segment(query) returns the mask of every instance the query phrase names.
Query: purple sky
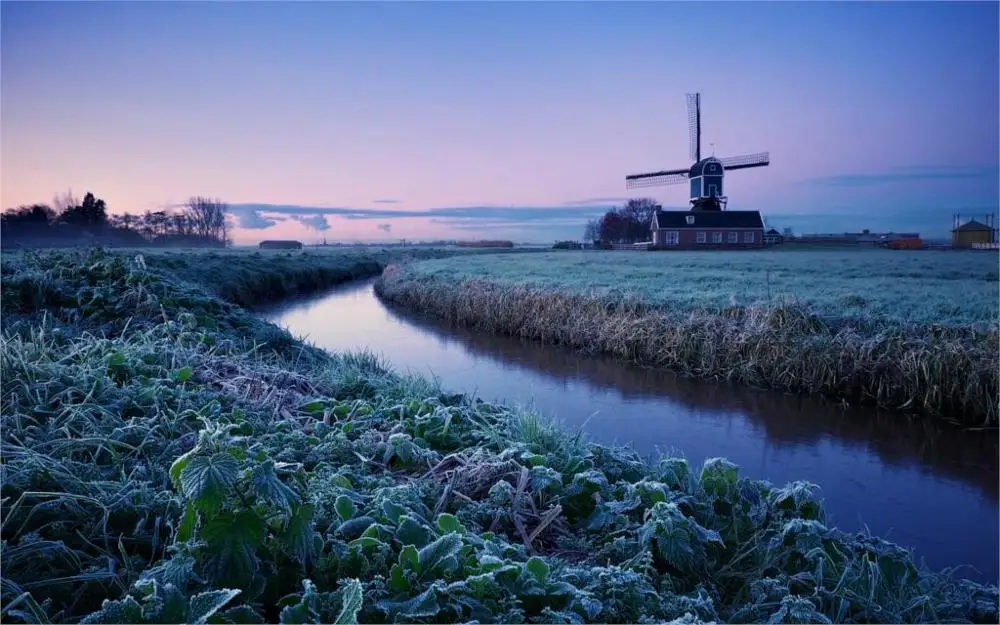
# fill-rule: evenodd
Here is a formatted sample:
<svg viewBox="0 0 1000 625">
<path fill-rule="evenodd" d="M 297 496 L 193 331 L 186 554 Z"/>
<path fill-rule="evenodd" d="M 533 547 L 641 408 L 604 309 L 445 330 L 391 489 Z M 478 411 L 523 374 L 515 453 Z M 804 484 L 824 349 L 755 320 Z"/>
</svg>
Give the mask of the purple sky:
<svg viewBox="0 0 1000 625">
<path fill-rule="evenodd" d="M 199 194 L 220 197 L 234 206 L 237 243 L 284 236 L 306 239 L 503 238 L 540 241 L 580 237 L 585 219 L 631 196 L 651 196 L 668 206 L 685 206 L 687 185 L 629 192 L 624 188 L 624 174 L 688 165 L 685 92 L 702 91 L 704 138 L 722 156 L 769 150 L 772 166 L 728 174 L 729 209 L 762 209 L 770 224 L 811 231 L 870 228 L 920 231 L 929 237 L 946 233 L 954 211 L 996 212 L 998 200 L 1000 73 L 997 3 L 792 3 L 366 3 L 4 2 L 1 16 L 2 207 L 50 200 L 57 191 L 94 192 L 115 212 L 153 210 Z"/>
</svg>

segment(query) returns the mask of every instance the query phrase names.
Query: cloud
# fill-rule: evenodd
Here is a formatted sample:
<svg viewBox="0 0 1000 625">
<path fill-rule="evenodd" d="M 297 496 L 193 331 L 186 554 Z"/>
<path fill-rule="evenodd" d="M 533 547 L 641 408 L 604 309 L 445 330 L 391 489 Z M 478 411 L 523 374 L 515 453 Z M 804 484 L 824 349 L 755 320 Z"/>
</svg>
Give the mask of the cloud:
<svg viewBox="0 0 1000 625">
<path fill-rule="evenodd" d="M 330 229 L 330 226 L 325 216 L 321 215 L 306 216 L 298 215 L 293 215 L 292 219 L 313 230 L 320 232 Z"/>
<path fill-rule="evenodd" d="M 563 206 L 591 205 L 594 204 L 610 204 L 614 205 L 623 204 L 634 198 L 626 197 L 599 197 L 597 198 L 592 198 L 563 202 Z"/>
<path fill-rule="evenodd" d="M 918 167 L 900 168 L 884 172 L 856 174 L 847 174 L 830 176 L 808 179 L 805 183 L 834 187 L 867 187 L 902 182 L 918 182 L 923 181 L 997 178 L 997 167 L 941 166 L 943 167 L 922 166 Z"/>
<path fill-rule="evenodd" d="M 393 199 L 376 199 L 371 201 L 372 203 L 381 204 L 397 204 L 401 203 L 401 200 Z"/>
<path fill-rule="evenodd" d="M 235 220 L 237 227 L 247 229 L 267 229 L 288 218 L 281 215 L 274 215 L 264 216 L 260 210 L 256 210 L 244 207 L 237 207 L 229 206 L 229 212 Z"/>
<path fill-rule="evenodd" d="M 542 222 L 563 219 L 585 219 L 603 214 L 612 205 L 608 204 L 561 206 L 498 206 L 488 205 L 432 208 L 419 210 L 352 208 L 348 207 L 323 207 L 292 205 L 255 204 L 230 204 L 230 212 L 240 215 L 282 214 L 292 216 L 337 216 L 352 220 L 380 219 L 435 218 L 446 220 L 472 219 L 477 220 L 498 220 L 524 222 Z"/>
<path fill-rule="evenodd" d="M 392 227 L 390 223 L 382 223 L 377 226 L 378 229 L 383 231 L 387 233 L 390 232 Z"/>
</svg>

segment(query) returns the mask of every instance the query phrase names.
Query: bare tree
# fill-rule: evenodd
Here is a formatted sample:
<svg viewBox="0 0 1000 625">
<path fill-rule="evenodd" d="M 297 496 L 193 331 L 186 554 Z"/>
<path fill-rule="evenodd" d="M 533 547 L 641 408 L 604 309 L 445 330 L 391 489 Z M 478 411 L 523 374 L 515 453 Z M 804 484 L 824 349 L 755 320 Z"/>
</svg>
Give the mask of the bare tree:
<svg viewBox="0 0 1000 625">
<path fill-rule="evenodd" d="M 584 235 L 584 240 L 587 242 L 593 242 L 599 240 L 600 236 L 600 220 L 596 218 L 588 221 L 585 226 Z"/>
<path fill-rule="evenodd" d="M 226 218 L 229 206 L 217 199 L 213 200 L 205 197 L 191 197 L 186 205 L 185 214 L 189 221 L 193 234 L 223 242 L 228 241 L 228 233 L 229 225 Z"/>
<path fill-rule="evenodd" d="M 74 196 L 71 190 L 69 190 L 63 194 L 56 194 L 53 199 L 52 207 L 56 212 L 57 214 L 61 214 L 70 209 L 75 208 L 81 205 L 81 201 L 78 197 Z"/>
</svg>

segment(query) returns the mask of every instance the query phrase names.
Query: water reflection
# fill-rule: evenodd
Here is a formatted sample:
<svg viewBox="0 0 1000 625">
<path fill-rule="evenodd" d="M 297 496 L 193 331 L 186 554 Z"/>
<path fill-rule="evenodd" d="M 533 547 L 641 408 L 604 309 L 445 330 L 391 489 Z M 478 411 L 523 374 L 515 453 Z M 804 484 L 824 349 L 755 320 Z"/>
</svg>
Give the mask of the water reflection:
<svg viewBox="0 0 1000 625">
<path fill-rule="evenodd" d="M 818 398 L 756 390 L 741 386 L 687 378 L 665 371 L 626 365 L 608 358 L 583 356 L 573 351 L 507 337 L 478 333 L 465 328 L 452 328 L 440 321 L 406 313 L 388 305 L 387 310 L 393 319 L 416 327 L 439 338 L 442 345 L 455 340 L 476 356 L 489 359 L 505 370 L 525 367 L 553 378 L 567 388 L 571 382 L 583 382 L 597 389 L 615 392 L 627 402 L 666 397 L 689 411 L 722 417 L 744 416 L 761 429 L 770 443 L 775 445 L 816 444 L 826 438 L 859 445 L 877 454 L 882 462 L 893 465 L 921 467 L 933 474 L 942 474 L 977 486 L 994 501 L 1000 499 L 1000 486 L 997 479 L 999 449 L 997 437 L 964 431 L 926 420 L 911 420 L 898 414 L 874 410 L 851 408 Z"/>
<path fill-rule="evenodd" d="M 511 338 L 476 333 L 387 308 L 373 295 L 370 282 L 343 288 L 319 298 L 290 302 L 265 316 L 332 351 L 366 348 L 384 355 L 397 368 L 438 376 L 447 389 L 534 406 L 572 428 L 581 427 L 596 442 L 630 444 L 642 455 L 677 449 L 697 466 L 707 457 L 724 456 L 740 465 L 744 474 L 781 484 L 798 478 L 820 484 L 831 522 L 848 531 L 864 528 L 914 548 L 934 568 L 972 563 L 982 574 L 963 570 L 963 575 L 995 581 L 998 573 L 998 446 L 995 434 L 969 433 L 925 421 L 914 423 L 898 415 L 850 409 L 821 400 L 696 380 Z"/>
</svg>

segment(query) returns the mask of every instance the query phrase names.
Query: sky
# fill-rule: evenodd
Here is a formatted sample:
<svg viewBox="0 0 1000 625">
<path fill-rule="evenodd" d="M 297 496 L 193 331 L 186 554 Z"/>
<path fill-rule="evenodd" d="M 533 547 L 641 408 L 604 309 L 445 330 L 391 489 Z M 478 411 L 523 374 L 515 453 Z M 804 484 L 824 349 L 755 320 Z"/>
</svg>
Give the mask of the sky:
<svg viewBox="0 0 1000 625">
<path fill-rule="evenodd" d="M 505 238 L 541 242 L 582 237 L 585 221 L 632 197 L 652 197 L 668 208 L 687 206 L 687 185 L 625 190 L 625 174 L 689 166 L 685 93 L 702 92 L 703 152 L 726 156 L 769 151 L 770 166 L 726 174 L 730 210 L 761 210 L 768 224 L 801 232 L 891 230 L 945 236 L 954 214 L 996 213 L 1000 191 L 1000 5 L 995 2 L 644 2 L 362 2 L 4 2 L 0 8 L 0 194 L 3 208 L 51 200 L 56 193 L 93 191 L 115 214 L 176 207 L 193 195 L 216 197 L 230 204 L 236 244 L 271 238 L 349 240 Z"/>
</svg>

